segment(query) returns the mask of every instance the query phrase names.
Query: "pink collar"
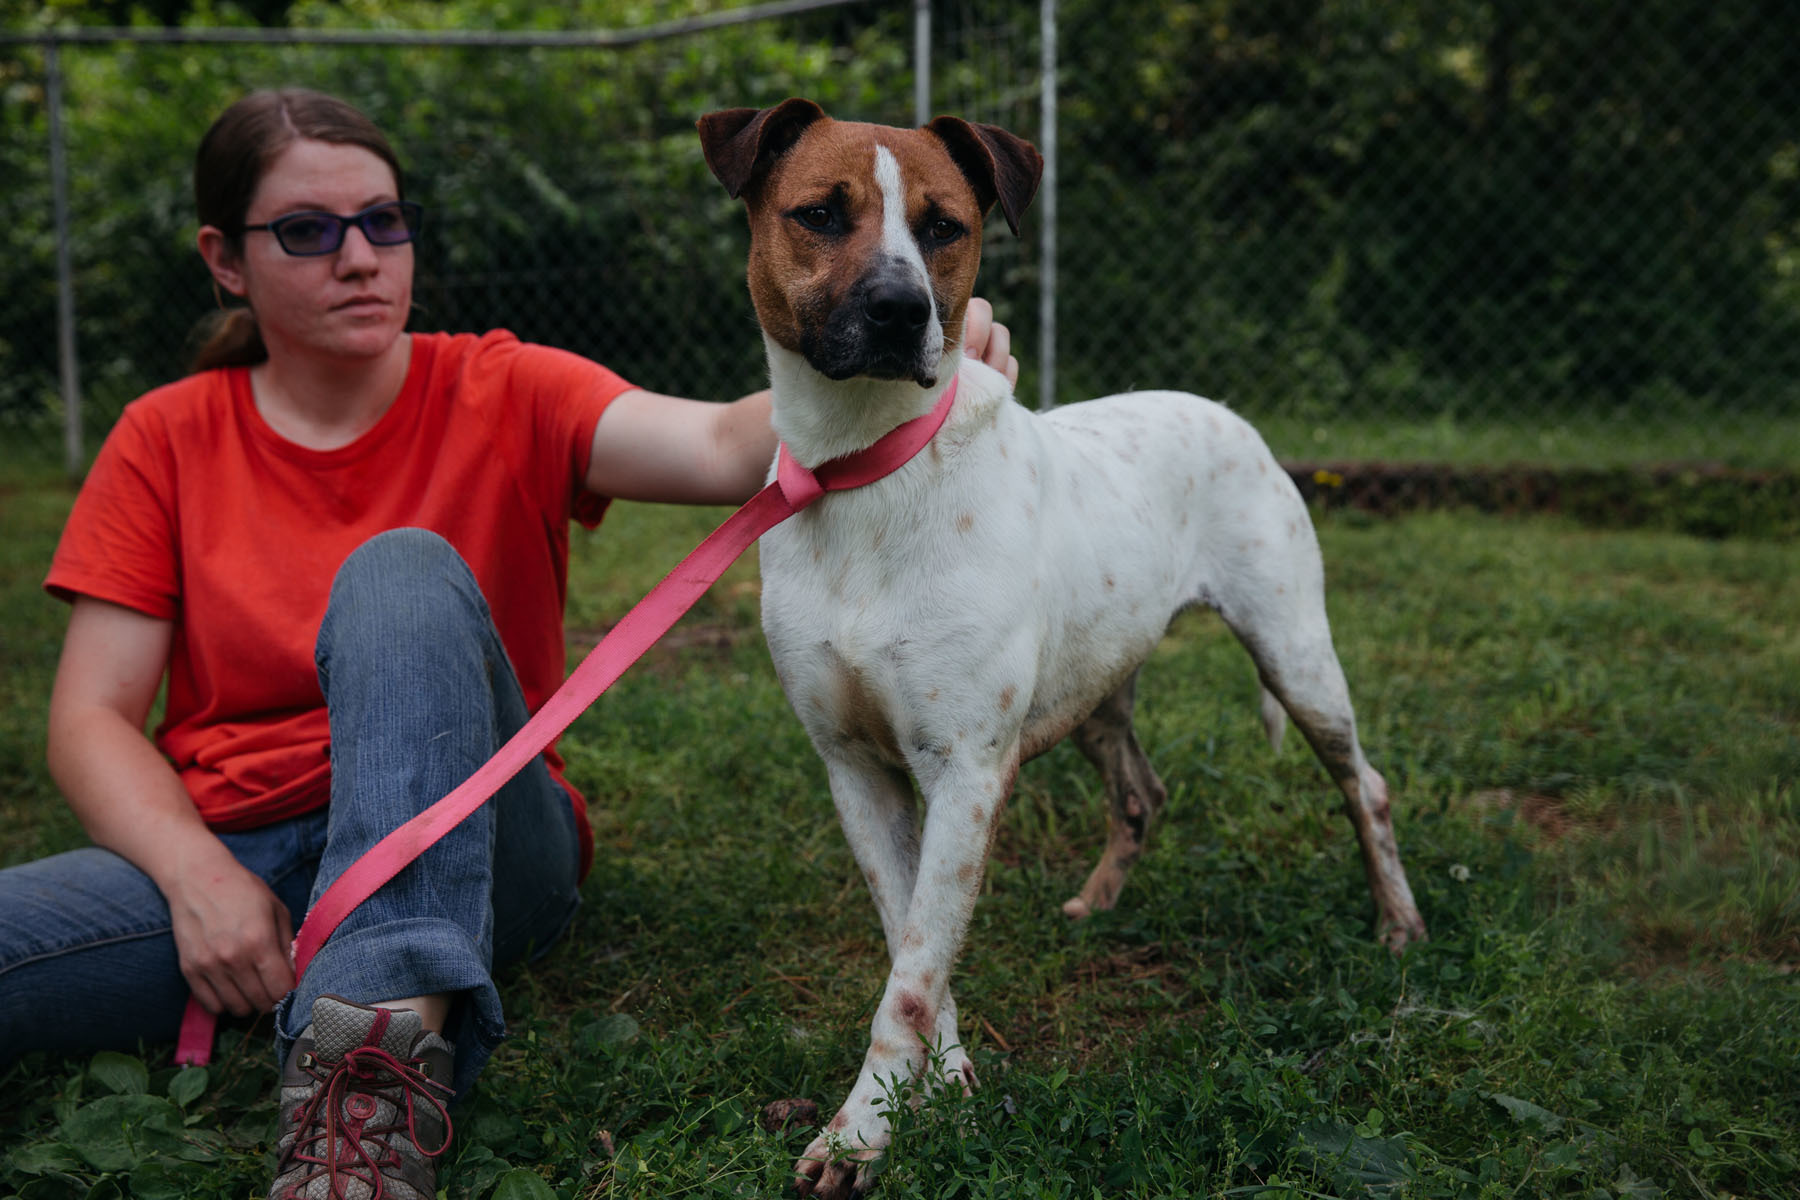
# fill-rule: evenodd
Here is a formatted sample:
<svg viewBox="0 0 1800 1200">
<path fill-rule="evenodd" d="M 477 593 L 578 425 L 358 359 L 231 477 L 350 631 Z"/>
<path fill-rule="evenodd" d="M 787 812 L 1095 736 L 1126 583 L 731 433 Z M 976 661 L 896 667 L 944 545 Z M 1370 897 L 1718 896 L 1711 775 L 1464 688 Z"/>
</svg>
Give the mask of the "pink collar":
<svg viewBox="0 0 1800 1200">
<path fill-rule="evenodd" d="M 784 442 L 778 450 L 777 484 L 795 511 L 805 508 L 824 492 L 857 488 L 886 476 L 911 459 L 933 438 L 947 418 L 958 388 L 958 379 L 954 376 L 929 413 L 897 426 L 867 448 L 823 463 L 812 471 L 795 461 Z"/>
</svg>

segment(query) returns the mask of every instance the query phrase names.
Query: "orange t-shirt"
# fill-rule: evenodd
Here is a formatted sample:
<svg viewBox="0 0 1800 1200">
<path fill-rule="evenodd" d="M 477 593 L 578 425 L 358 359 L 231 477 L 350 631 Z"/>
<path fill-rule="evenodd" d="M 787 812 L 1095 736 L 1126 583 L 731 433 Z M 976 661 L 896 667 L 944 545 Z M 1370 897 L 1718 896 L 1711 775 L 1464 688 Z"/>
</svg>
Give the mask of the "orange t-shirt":
<svg viewBox="0 0 1800 1200">
<path fill-rule="evenodd" d="M 414 334 L 407 380 L 392 406 L 369 432 L 339 450 L 313 451 L 281 438 L 257 414 L 247 368 L 208 370 L 151 392 L 128 406 L 103 446 L 73 507 L 44 586 L 58 597 L 93 596 L 174 622 L 165 713 L 153 739 L 175 766 L 206 823 L 221 832 L 250 828 L 319 808 L 329 801 L 328 721 L 314 666 L 314 646 L 335 572 L 350 552 L 377 533 L 400 527 L 422 527 L 442 535 L 468 562 L 485 595 L 531 711 L 538 709 L 564 679 L 563 610 L 567 587 L 568 522 L 597 525 L 608 501 L 583 486 L 596 422 L 609 402 L 632 385 L 601 365 L 497 331 L 484 336 Z M 593 849 L 585 802 L 567 782 L 553 747 L 545 758 L 575 804 L 584 872 Z"/>
</svg>

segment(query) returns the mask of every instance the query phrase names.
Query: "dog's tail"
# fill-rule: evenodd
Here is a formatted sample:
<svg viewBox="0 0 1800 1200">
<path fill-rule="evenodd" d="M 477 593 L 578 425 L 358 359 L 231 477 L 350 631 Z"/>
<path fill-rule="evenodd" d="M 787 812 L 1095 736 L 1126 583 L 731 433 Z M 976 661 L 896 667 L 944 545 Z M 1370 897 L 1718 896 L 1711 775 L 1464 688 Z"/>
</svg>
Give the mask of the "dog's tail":
<svg viewBox="0 0 1800 1200">
<path fill-rule="evenodd" d="M 1273 750 L 1278 753 L 1281 747 L 1286 727 L 1286 714 L 1281 702 L 1264 686 L 1260 691 L 1260 714 L 1265 733 Z"/>
</svg>

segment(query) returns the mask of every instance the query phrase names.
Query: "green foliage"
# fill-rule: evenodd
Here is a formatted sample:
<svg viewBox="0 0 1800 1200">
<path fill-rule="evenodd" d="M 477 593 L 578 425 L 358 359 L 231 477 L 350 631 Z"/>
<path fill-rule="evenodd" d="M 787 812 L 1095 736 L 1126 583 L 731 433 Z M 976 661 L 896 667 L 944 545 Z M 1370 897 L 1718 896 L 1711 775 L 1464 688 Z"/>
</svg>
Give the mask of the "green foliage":
<svg viewBox="0 0 1800 1200">
<path fill-rule="evenodd" d="M 1646 418 L 1777 413 L 1791 407 L 1799 313 L 1789 276 L 1800 211 L 1791 123 L 1800 81 L 1774 5 L 1629 0 L 1572 7 L 1541 0 L 1445 4 L 1197 0 L 1157 6 L 1155 19 L 1121 20 L 1115 3 L 1063 3 L 1060 43 L 1073 48 L 1059 134 L 1072 169 L 1061 217 L 1073 258 L 1086 229 L 1154 252 L 1080 257 L 1059 300 L 1068 329 L 1068 400 L 1116 387 L 1120 380 L 1186 380 L 1261 417 L 1497 416 L 1526 423 L 1597 411 L 1623 425 Z"/>
<path fill-rule="evenodd" d="M 1353 0 L 1201 0 L 1131 5 L 1072 0 L 1060 4 L 1059 393 L 1066 401 L 1137 385 L 1189 387 L 1362 458 L 1387 452 L 1389 421 L 1439 432 L 1406 450 L 1468 459 L 1465 443 L 1495 426 L 1515 433 L 1492 452 L 1514 458 L 1625 461 L 1648 426 L 1654 458 L 1770 465 L 1791 459 L 1792 439 L 1762 436 L 1800 397 L 1800 155 L 1787 114 L 1800 107 L 1800 80 L 1781 4 L 1654 0 L 1358 3 Z M 744 221 L 702 166 L 692 123 L 705 110 L 811 94 L 839 115 L 906 123 L 912 114 L 909 5 L 866 5 L 610 49 L 115 46 L 63 48 L 76 280 L 90 449 L 128 399 L 182 371 L 189 328 L 214 302 L 193 252 L 187 164 L 209 119 L 247 87 L 299 83 L 341 92 L 391 132 L 429 217 L 420 256 L 418 328 L 502 328 L 595 356 L 655 389 L 722 398 L 751 389 L 764 372 L 743 285 Z M 53 454 L 57 387 L 43 48 L 0 48 L 0 315 L 0 430 Z M 622 28 L 709 9 L 695 0 L 650 5 L 331 0 L 164 0 L 139 6 L 10 1 L 0 8 L 7 29 L 170 17 L 196 27 L 280 22 L 301 30 Z M 934 92 L 1035 138 L 1036 2 L 989 0 L 939 11 L 948 38 L 966 21 L 1009 52 L 1002 59 L 945 39 L 934 49 Z M 1014 330 L 1029 371 L 1039 338 L 1034 211 L 1021 241 L 991 230 L 982 287 Z M 1282 440 L 1282 454 L 1315 454 L 1311 441 Z"/>
<path fill-rule="evenodd" d="M 838 42 L 811 35 L 803 23 L 742 25 L 691 38 L 607 50 L 126 45 L 62 50 L 75 260 L 91 450 L 128 399 L 184 371 L 193 325 L 215 302 L 192 247 L 191 156 L 208 123 L 231 101 L 253 87 L 310 86 L 344 96 L 366 111 L 393 140 L 407 173 L 409 195 L 427 205 L 426 237 L 419 243 L 416 329 L 478 330 L 498 327 L 592 356 L 662 391 L 726 398 L 753 389 L 765 374 L 742 280 L 747 241 L 741 211 L 706 172 L 693 126 L 703 111 L 806 92 L 843 115 L 901 119 L 910 71 L 897 12 L 890 12 Z M 0 300 L 0 348 L 14 347 L 17 368 L 0 380 L 0 420 L 48 441 L 57 407 L 54 263 L 41 48 L 0 47 L 0 163 L 12 181 L 1 200 L 0 294 L 41 298 L 31 306 Z M 301 29 L 521 30 L 542 26 L 546 13 L 539 5 L 297 0 L 286 17 Z M 598 1 L 556 14 L 560 27 L 608 28 L 637 15 Z M 242 9 L 202 2 L 184 20 L 195 27 L 241 24 Z M 46 25 L 64 15 L 49 9 L 34 15 Z"/>
</svg>

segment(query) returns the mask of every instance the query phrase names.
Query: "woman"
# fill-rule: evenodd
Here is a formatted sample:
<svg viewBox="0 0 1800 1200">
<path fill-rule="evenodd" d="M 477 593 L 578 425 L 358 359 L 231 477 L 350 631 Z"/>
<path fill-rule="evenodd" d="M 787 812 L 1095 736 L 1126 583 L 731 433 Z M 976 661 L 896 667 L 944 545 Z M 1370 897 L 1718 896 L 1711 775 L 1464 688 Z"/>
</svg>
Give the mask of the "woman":
<svg viewBox="0 0 1800 1200">
<path fill-rule="evenodd" d="M 584 804 L 552 749 L 343 923 L 296 988 L 286 948 L 311 899 L 386 832 L 446 792 L 489 756 L 562 681 L 568 520 L 597 523 L 609 499 L 737 504 L 760 487 L 774 450 L 766 392 L 715 405 L 645 392 L 595 363 L 510 336 L 407 334 L 419 209 L 405 199 L 399 166 L 383 135 L 356 109 L 319 93 L 293 90 L 250 94 L 223 113 L 201 141 L 195 168 L 199 251 L 219 288 L 248 302 L 222 319 L 190 375 L 131 404 L 99 454 L 63 534 L 46 586 L 73 605 L 49 712 L 49 766 L 95 846 L 0 872 L 0 1065 L 30 1049 L 78 1050 L 173 1038 L 189 991 L 207 1010 L 244 1015 L 274 1008 L 284 1069 L 278 1194 L 303 1194 L 312 1182 L 380 1170 L 387 1195 L 433 1195 L 432 1159 L 449 1141 L 443 1100 L 468 1086 L 505 1030 L 492 972 L 544 950 L 568 924 L 592 849 Z M 973 303 L 967 342 L 1014 375 L 1006 331 Z M 167 705 L 153 742 L 142 730 L 166 672 Z"/>
</svg>

